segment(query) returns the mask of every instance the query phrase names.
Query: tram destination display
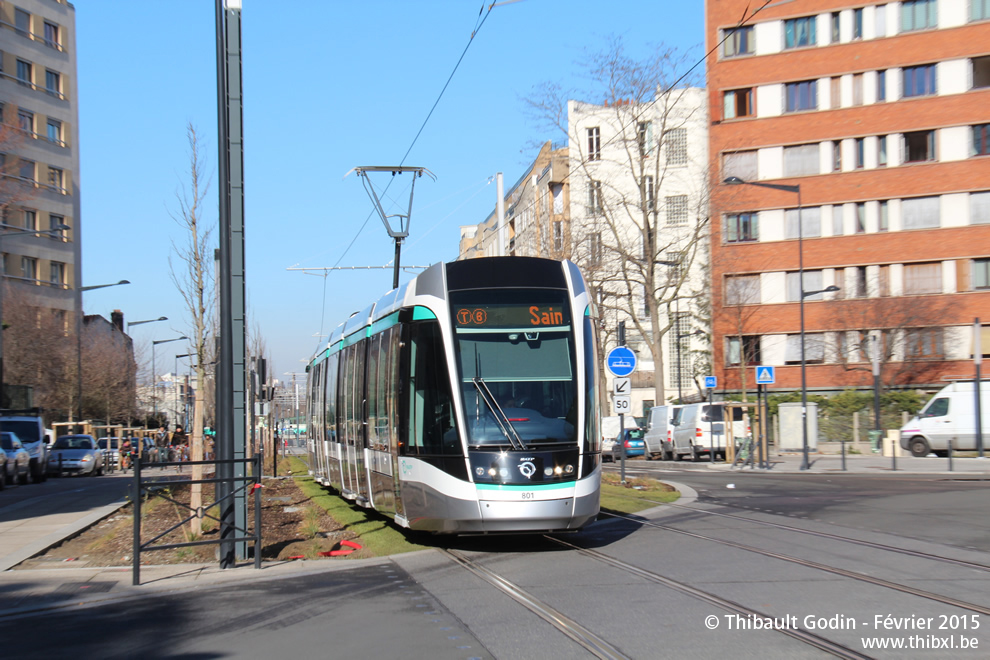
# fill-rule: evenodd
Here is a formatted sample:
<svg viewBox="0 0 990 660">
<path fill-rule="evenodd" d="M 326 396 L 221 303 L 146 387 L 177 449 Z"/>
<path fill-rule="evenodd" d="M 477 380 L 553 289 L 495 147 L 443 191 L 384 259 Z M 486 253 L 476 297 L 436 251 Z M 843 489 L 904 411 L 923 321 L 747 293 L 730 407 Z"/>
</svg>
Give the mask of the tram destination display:
<svg viewBox="0 0 990 660">
<path fill-rule="evenodd" d="M 509 305 L 471 305 L 457 306 L 453 308 L 454 317 L 457 328 L 482 328 L 486 329 L 507 328 L 543 328 L 554 327 L 559 328 L 569 325 L 570 321 L 567 306 L 556 304 L 513 304 Z"/>
</svg>

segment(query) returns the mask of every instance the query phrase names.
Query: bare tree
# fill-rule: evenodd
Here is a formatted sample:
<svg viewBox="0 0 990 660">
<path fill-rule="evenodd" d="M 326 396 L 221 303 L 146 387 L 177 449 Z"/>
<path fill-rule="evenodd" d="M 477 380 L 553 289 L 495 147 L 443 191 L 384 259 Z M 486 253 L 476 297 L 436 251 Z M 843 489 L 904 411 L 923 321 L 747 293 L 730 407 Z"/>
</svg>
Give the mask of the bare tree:
<svg viewBox="0 0 990 660">
<path fill-rule="evenodd" d="M 192 461 L 202 461 L 204 456 L 204 437 L 206 366 L 211 360 L 207 344 L 210 336 L 213 304 L 211 283 L 213 256 L 213 247 L 210 241 L 213 225 L 204 219 L 204 203 L 209 187 L 209 179 L 206 175 L 201 143 L 194 126 L 190 123 L 187 127 L 189 154 L 187 188 L 176 194 L 178 209 L 171 216 L 185 232 L 184 240 L 172 244 L 174 260 L 169 259 L 171 279 L 184 299 L 192 329 L 192 349 L 195 361 L 194 372 L 195 399 L 191 443 Z M 200 510 L 202 505 L 201 484 L 192 484 L 190 505 L 193 510 Z M 202 530 L 202 518 L 193 518 L 190 533 L 198 536 Z M 196 481 L 202 478 L 202 466 L 193 465 L 191 478 Z"/>
<path fill-rule="evenodd" d="M 74 355 L 75 343 L 68 331 L 67 320 L 71 316 L 65 312 L 40 307 L 30 294 L 18 287 L 4 287 L 4 325 L 5 381 L 30 386 L 33 390 L 33 404 L 46 410 L 46 415 L 57 415 L 56 411 L 69 411 L 73 404 L 75 385 L 75 362 Z"/>
<path fill-rule="evenodd" d="M 665 401 L 663 340 L 671 332 L 678 342 L 693 323 L 699 266 L 708 236 L 707 158 L 688 145 L 692 135 L 704 135 L 705 99 L 703 90 L 682 86 L 686 60 L 674 50 L 659 46 L 645 61 L 635 61 L 625 54 L 621 39 L 613 39 L 604 50 L 589 57 L 585 64 L 591 87 L 583 97 L 604 101 L 599 105 L 567 100 L 573 96 L 554 84 L 545 84 L 528 103 L 531 113 L 544 125 L 567 134 L 570 150 L 571 235 L 574 259 L 583 270 L 605 318 L 613 315 L 629 324 L 630 343 L 646 349 L 654 365 L 656 402 Z M 572 200 L 584 200 L 583 207 Z"/>
</svg>

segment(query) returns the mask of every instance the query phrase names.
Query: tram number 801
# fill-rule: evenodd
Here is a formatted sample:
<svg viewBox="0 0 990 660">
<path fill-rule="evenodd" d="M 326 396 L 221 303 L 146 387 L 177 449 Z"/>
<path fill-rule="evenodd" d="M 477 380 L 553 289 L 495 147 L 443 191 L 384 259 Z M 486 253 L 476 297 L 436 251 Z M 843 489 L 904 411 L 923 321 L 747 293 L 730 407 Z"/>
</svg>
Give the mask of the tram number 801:
<svg viewBox="0 0 990 660">
<path fill-rule="evenodd" d="M 521 495 L 521 499 L 524 500 L 533 500 L 535 494 L 532 492 L 522 492 Z"/>
</svg>

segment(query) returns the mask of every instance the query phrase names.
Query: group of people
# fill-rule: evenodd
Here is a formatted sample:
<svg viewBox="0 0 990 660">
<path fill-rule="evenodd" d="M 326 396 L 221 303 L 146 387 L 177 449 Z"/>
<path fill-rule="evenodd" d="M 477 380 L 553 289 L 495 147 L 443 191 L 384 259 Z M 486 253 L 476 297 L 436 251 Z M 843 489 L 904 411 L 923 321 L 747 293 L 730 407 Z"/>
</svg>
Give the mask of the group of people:
<svg viewBox="0 0 990 660">
<path fill-rule="evenodd" d="M 155 435 L 153 444 L 144 452 L 143 442 L 137 438 L 125 438 L 121 448 L 121 467 L 125 470 L 133 465 L 135 458 L 140 457 L 148 463 L 182 462 L 189 460 L 189 438 L 181 426 L 177 426 L 173 432 L 169 433 L 163 425 Z"/>
</svg>

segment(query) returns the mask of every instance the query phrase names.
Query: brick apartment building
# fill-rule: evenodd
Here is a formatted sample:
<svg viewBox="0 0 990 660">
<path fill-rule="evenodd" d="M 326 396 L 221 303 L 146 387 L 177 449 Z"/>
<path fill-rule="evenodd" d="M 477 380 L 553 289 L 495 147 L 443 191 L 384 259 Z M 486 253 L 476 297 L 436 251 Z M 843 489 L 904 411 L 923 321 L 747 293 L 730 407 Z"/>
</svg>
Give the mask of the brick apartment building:
<svg viewBox="0 0 990 660">
<path fill-rule="evenodd" d="M 706 4 L 707 61 L 711 164 L 713 360 L 720 388 L 739 390 L 743 372 L 749 389 L 755 389 L 753 364 L 777 365 L 775 389 L 794 390 L 801 384 L 801 302 L 804 298 L 804 349 L 809 392 L 872 385 L 870 361 L 874 345 L 880 350 L 884 383 L 920 387 L 936 387 L 947 377 L 972 377 L 976 317 L 982 319 L 982 354 L 990 352 L 990 0 L 909 0 L 902 2 L 799 0 L 765 5 L 744 0 L 709 0 Z M 796 188 L 792 190 L 722 183 L 728 178 Z M 835 286 L 838 292 L 810 294 Z"/>
</svg>

